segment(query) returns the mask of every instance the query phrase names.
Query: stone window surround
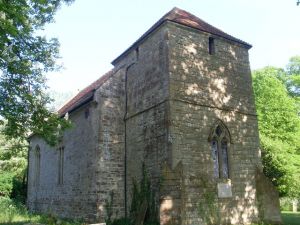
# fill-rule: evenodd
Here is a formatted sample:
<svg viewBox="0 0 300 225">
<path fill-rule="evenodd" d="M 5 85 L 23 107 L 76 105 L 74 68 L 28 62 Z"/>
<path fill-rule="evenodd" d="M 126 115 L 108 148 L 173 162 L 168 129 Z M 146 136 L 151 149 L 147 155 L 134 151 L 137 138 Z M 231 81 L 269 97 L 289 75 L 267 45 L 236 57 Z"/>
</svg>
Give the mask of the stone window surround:
<svg viewBox="0 0 300 225">
<path fill-rule="evenodd" d="M 214 141 L 216 141 L 218 146 L 217 145 L 218 159 L 218 171 L 219 173 L 217 177 L 215 176 L 216 179 L 218 179 L 218 182 L 226 182 L 230 181 L 231 175 L 231 143 L 232 145 L 231 139 L 232 141 L 231 136 L 229 131 L 227 127 L 222 120 L 218 119 L 214 124 L 211 129 L 211 131 L 208 140 L 211 151 L 212 151 L 212 145 Z M 226 144 L 227 150 L 226 148 L 227 156 L 227 164 L 228 176 L 224 178 L 223 171 L 223 163 L 222 156 L 223 158 L 221 145 L 223 140 L 226 140 Z M 216 134 L 218 128 L 221 129 L 221 134 L 219 135 Z"/>
</svg>

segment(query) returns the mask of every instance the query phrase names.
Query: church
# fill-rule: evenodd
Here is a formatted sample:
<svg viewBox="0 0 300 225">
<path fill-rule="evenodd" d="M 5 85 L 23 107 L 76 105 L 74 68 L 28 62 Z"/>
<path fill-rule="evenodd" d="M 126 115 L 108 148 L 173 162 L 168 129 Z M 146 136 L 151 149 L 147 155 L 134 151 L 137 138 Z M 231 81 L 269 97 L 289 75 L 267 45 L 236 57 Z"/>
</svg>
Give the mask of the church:
<svg viewBox="0 0 300 225">
<path fill-rule="evenodd" d="M 84 89 L 60 109 L 58 113 L 72 122 L 72 128 L 65 130 L 56 147 L 50 147 L 38 135 L 32 135 L 29 139 L 30 144 L 28 161 L 28 197 L 27 204 L 30 210 L 35 212 L 50 213 L 59 217 L 74 218 L 84 218 L 92 222 L 104 222 L 108 215 L 107 206 L 112 192 L 114 197 L 111 203 L 112 217 L 117 218 L 125 217 L 130 211 L 134 181 L 140 182 L 144 166 L 150 180 L 158 219 L 161 225 L 249 224 L 262 221 L 280 225 L 281 221 L 277 191 L 263 174 L 259 145 L 258 126 L 248 53 L 251 45 L 226 33 L 184 10 L 174 8 L 160 19 L 123 53 L 112 61 L 114 68 Z"/>
</svg>

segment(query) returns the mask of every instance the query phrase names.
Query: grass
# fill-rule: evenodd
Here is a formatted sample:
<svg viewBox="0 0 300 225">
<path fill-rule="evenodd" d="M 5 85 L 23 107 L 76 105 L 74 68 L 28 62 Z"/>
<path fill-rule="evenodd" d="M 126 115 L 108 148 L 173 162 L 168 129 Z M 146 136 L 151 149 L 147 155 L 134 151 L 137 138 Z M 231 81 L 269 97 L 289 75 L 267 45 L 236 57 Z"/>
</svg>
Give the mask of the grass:
<svg viewBox="0 0 300 225">
<path fill-rule="evenodd" d="M 40 224 L 39 225 L 45 224 L 50 225 L 80 225 L 84 224 L 78 221 L 66 220 L 61 220 L 49 215 L 33 214 L 27 211 L 26 207 L 21 203 L 12 200 L 8 198 L 0 197 L 0 225 L 23 225 L 27 224 L 34 225 Z"/>
<path fill-rule="evenodd" d="M 282 213 L 282 217 L 284 224 L 285 225 L 300 225 L 300 212 L 295 213 L 291 212 L 283 211 Z"/>
<path fill-rule="evenodd" d="M 27 224 L 34 225 L 38 224 L 53 225 L 82 225 L 84 224 L 78 221 L 65 220 L 61 220 L 49 215 L 33 214 L 28 212 L 26 208 L 23 204 L 19 203 L 8 198 L 0 197 L 0 225 L 23 225 Z M 300 212 L 296 213 L 291 212 L 287 211 L 282 211 L 282 218 L 285 225 L 300 225 Z"/>
</svg>

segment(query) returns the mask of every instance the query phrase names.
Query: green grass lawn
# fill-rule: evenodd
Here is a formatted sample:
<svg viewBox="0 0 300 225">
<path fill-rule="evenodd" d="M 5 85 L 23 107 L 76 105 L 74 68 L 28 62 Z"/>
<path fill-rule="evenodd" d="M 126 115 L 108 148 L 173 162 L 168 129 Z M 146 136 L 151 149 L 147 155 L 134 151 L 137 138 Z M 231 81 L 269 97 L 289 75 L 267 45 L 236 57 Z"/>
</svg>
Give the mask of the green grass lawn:
<svg viewBox="0 0 300 225">
<path fill-rule="evenodd" d="M 32 214 L 27 211 L 24 205 L 16 202 L 8 198 L 0 197 L 0 225 L 23 225 L 28 224 L 33 225 L 37 224 L 54 225 L 79 225 L 84 224 L 77 221 L 60 220 L 54 217 L 47 215 L 42 215 Z M 284 225 L 300 225 L 300 212 L 295 213 L 285 211 L 281 213 Z"/>
<path fill-rule="evenodd" d="M 77 221 L 61 220 L 49 215 L 40 215 L 29 213 L 24 205 L 20 203 L 14 201 L 8 198 L 0 197 L 0 225 L 23 225 L 27 224 L 34 225 L 40 224 L 39 225 L 45 224 L 50 225 L 79 225 L 84 224 Z"/>
<path fill-rule="evenodd" d="M 290 212 L 283 211 L 285 212 L 282 212 L 282 217 L 284 224 L 285 225 L 300 225 L 300 212 L 296 213 Z"/>
</svg>

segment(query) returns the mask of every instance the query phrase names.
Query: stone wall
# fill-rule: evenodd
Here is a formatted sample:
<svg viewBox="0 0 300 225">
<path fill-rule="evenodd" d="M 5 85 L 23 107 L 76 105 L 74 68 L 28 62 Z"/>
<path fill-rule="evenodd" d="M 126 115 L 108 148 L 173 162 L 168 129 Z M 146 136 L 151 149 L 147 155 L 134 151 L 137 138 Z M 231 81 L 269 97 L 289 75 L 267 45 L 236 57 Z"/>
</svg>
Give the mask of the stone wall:
<svg viewBox="0 0 300 225">
<path fill-rule="evenodd" d="M 282 220 L 280 211 L 279 194 L 275 187 L 273 185 L 271 181 L 266 177 L 261 169 L 257 169 L 256 174 L 256 186 L 258 199 L 259 213 L 261 220 L 268 224 L 282 224 Z"/>
<path fill-rule="evenodd" d="M 69 116 L 72 123 L 72 128 L 65 131 L 61 143 L 55 147 L 48 146 L 43 140 L 36 136 L 32 137 L 30 143 L 31 148 L 29 159 L 28 205 L 31 210 L 46 213 L 51 213 L 60 217 L 75 218 L 84 218 L 90 221 L 104 222 L 106 215 L 106 205 L 110 200 L 110 193 L 114 192 L 113 211 L 113 218 L 124 216 L 124 118 L 124 70 L 120 69 L 115 71 L 113 75 L 99 88 L 96 90 L 93 101 L 73 112 Z M 40 171 L 40 185 L 34 185 L 35 163 L 34 149 L 38 144 L 41 152 Z M 64 146 L 64 155 L 63 184 L 58 184 L 58 168 L 59 154 L 57 149 L 61 146 Z"/>
<path fill-rule="evenodd" d="M 167 44 L 165 38 L 165 29 L 162 27 L 148 37 L 146 41 L 140 44 L 136 52 L 136 59 L 134 63 L 127 65 L 126 69 L 127 95 L 126 126 L 127 182 L 127 189 L 128 209 L 130 208 L 132 192 L 132 184 L 133 180 L 138 181 L 141 179 L 142 167 L 143 162 L 149 175 L 153 186 L 157 194 L 156 199 L 158 204 L 158 189 L 161 178 L 161 172 L 162 164 L 168 159 L 167 144 L 167 126 L 168 104 L 167 100 L 168 94 L 168 79 Z"/>
<path fill-rule="evenodd" d="M 95 168 L 97 165 L 97 160 L 98 151 L 96 147 L 98 125 L 98 120 L 95 108 L 95 103 L 91 103 L 71 113 L 70 118 L 72 122 L 72 128 L 65 131 L 61 143 L 56 147 L 51 147 L 44 142 L 40 137 L 33 136 L 30 141 L 29 164 L 28 197 L 28 206 L 30 210 L 38 212 L 49 213 L 62 217 L 75 218 L 80 218 L 85 217 L 92 220 L 96 218 L 97 212 L 96 207 L 98 187 L 94 185 L 97 176 Z M 57 148 L 60 146 L 64 146 L 63 184 L 58 184 L 58 170 L 59 154 Z M 35 165 L 36 161 L 34 152 L 37 145 L 40 147 L 40 169 L 39 184 L 34 184 L 35 174 Z"/>
<path fill-rule="evenodd" d="M 162 176 L 163 178 L 160 191 L 160 206 L 159 210 L 160 214 L 159 216 L 161 225 L 169 225 L 182 224 L 182 214 L 183 216 L 182 204 L 183 182 L 182 165 L 180 162 L 173 170 L 169 167 L 168 163 L 165 163 L 162 168 Z"/>
<path fill-rule="evenodd" d="M 55 214 L 62 217 L 82 217 L 103 223 L 107 215 L 105 206 L 110 200 L 110 193 L 114 193 L 113 210 L 113 218 L 125 216 L 125 207 L 129 212 L 132 195 L 132 180 L 141 180 L 142 166 L 144 162 L 156 195 L 157 204 L 161 203 L 160 210 L 161 224 L 183 225 L 208 224 L 210 219 L 219 224 L 247 224 L 259 220 L 258 205 L 256 189 L 256 168 L 261 166 L 259 147 L 258 129 L 247 49 L 240 45 L 218 37 L 214 37 L 215 54 L 208 54 L 209 34 L 171 22 L 165 23 L 150 34 L 134 49 L 128 52 L 116 62 L 113 74 L 102 86 L 95 91 L 94 100 L 69 114 L 74 126 L 64 133 L 61 145 L 65 147 L 64 160 L 64 181 L 62 186 L 57 183 L 59 157 L 56 148 L 51 148 L 35 135 L 30 141 L 28 199 L 28 205 L 31 210 Z M 209 137 L 217 122 L 221 124 L 227 129 L 229 137 L 228 149 L 229 179 L 214 179 L 214 165 Z M 34 149 L 39 144 L 41 151 L 40 185 L 33 184 L 35 163 Z M 200 209 L 201 204 L 207 206 L 213 203 L 216 209 L 209 219 Z M 222 185 L 230 188 L 230 195 L 226 197 L 219 197 Z"/>
<path fill-rule="evenodd" d="M 183 191 L 182 195 L 183 201 L 182 224 L 200 224 L 205 222 L 205 218 L 199 215 L 199 202 L 205 201 L 203 191 L 215 193 L 219 208 L 220 223 L 247 223 L 258 220 L 258 215 L 255 197 L 255 166 L 260 163 L 258 150 L 259 146 L 258 129 L 251 80 L 247 49 L 218 37 L 215 37 L 215 54 L 210 55 L 208 51 L 208 43 L 209 35 L 183 26 L 169 23 L 169 40 L 170 106 L 170 131 L 172 150 L 172 167 L 176 166 L 180 161 L 183 166 Z M 215 122 L 220 120 L 223 122 L 228 129 L 231 139 L 229 150 L 230 180 L 214 179 L 213 174 L 213 166 L 211 144 L 208 139 Z M 232 187 L 232 198 L 218 198 L 217 189 L 217 184 L 230 182 Z M 200 180 L 203 175 L 211 179 L 214 184 L 204 188 Z"/>
<path fill-rule="evenodd" d="M 113 205 L 113 218 L 117 218 L 124 217 L 124 161 L 124 149 L 125 141 L 124 128 L 125 130 L 124 121 L 124 113 L 125 105 L 124 100 L 125 90 L 124 81 L 125 71 L 121 69 L 115 71 L 113 76 L 100 87 L 95 93 L 95 99 L 98 103 L 97 112 L 99 130 L 97 132 L 99 138 L 97 141 L 98 155 L 94 156 L 97 158 L 97 167 L 95 168 L 97 176 L 94 181 L 99 190 L 97 197 L 98 221 L 103 222 L 106 217 L 106 205 L 110 200 L 110 194 L 112 191 L 114 196 Z"/>
</svg>

